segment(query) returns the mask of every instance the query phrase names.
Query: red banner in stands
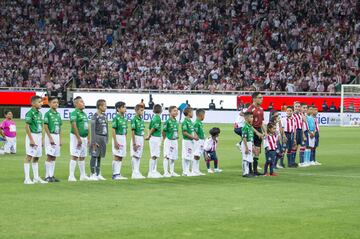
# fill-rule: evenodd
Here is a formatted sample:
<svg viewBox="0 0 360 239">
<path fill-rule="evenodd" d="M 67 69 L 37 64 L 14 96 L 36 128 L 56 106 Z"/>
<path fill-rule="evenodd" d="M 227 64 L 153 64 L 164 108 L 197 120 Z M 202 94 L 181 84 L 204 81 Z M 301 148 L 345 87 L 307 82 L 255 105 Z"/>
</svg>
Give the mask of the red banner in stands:
<svg viewBox="0 0 360 239">
<path fill-rule="evenodd" d="M 298 101 L 310 105 L 314 104 L 318 109 L 320 111 L 322 111 L 322 106 L 325 100 L 329 108 L 333 101 L 337 109 L 339 109 L 341 102 L 341 97 L 339 96 L 282 96 L 284 95 L 276 96 L 271 96 L 263 95 L 263 103 L 262 105 L 263 109 L 267 110 L 270 104 L 271 103 L 272 103 L 273 109 L 280 111 L 282 105 L 290 105 L 292 106 L 295 101 Z M 252 102 L 251 97 L 252 96 L 238 96 L 237 99 L 237 105 L 244 104 Z"/>
<path fill-rule="evenodd" d="M 21 91 L 0 91 L 0 105 L 14 105 L 25 106 L 30 105 L 30 99 L 31 97 L 36 95 L 36 94 L 35 90 L 34 92 L 26 91 L 27 92 Z"/>
</svg>

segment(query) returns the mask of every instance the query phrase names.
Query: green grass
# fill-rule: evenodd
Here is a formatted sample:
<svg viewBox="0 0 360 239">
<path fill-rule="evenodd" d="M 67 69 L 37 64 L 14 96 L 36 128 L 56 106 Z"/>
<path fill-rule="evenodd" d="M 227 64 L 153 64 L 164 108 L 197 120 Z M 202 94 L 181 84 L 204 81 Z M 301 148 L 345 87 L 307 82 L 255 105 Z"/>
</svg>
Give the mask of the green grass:
<svg viewBox="0 0 360 239">
<path fill-rule="evenodd" d="M 23 185 L 24 132 L 23 121 L 18 121 L 18 155 L 0 155 L 0 239 L 37 238 L 94 238 L 98 239 L 109 238 L 261 238 L 359 238 L 360 200 L 359 128 L 321 128 L 321 146 L 318 150 L 318 159 L 324 165 L 308 168 L 279 170 L 280 177 L 245 179 L 241 177 L 241 155 L 234 146 L 238 138 L 232 131 L 232 125 L 218 125 L 222 130 L 218 152 L 223 173 L 193 178 L 148 179 L 140 181 L 131 180 L 116 182 L 109 180 L 102 182 L 84 182 L 70 183 L 66 181 L 68 175 L 69 149 L 68 141 L 69 123 L 65 122 L 62 156 L 58 160 L 56 166 L 56 176 L 62 180 L 60 183 L 44 185 Z M 111 155 L 110 148 L 102 166 L 103 175 L 110 180 L 111 174 Z M 143 175 L 147 173 L 149 153 L 147 145 L 141 165 Z M 128 157 L 123 167 L 123 175 L 130 176 L 130 161 Z M 40 174 L 44 176 L 44 156 L 40 163 Z M 181 172 L 181 164 L 179 160 L 176 165 L 177 173 Z M 163 168 L 161 159 L 159 169 Z M 206 125 L 207 129 L 215 125 Z M 205 165 L 201 164 L 204 172 Z"/>
</svg>

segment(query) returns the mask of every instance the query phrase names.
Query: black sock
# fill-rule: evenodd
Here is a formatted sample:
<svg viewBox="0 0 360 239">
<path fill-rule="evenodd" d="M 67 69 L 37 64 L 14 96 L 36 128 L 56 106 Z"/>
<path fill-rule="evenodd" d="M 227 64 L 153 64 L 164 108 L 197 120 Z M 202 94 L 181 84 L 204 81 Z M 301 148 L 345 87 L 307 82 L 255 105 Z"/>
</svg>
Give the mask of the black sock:
<svg viewBox="0 0 360 239">
<path fill-rule="evenodd" d="M 269 164 L 270 168 L 270 174 L 273 174 L 273 164 L 271 163 Z"/>
<path fill-rule="evenodd" d="M 210 160 L 206 160 L 206 163 L 207 169 L 210 169 Z"/>
<path fill-rule="evenodd" d="M 98 157 L 97 159 L 96 168 L 96 175 L 99 175 L 100 173 L 100 159 L 102 158 Z"/>
<path fill-rule="evenodd" d="M 214 161 L 214 168 L 217 169 L 218 167 L 218 160 L 216 158 Z"/>
<path fill-rule="evenodd" d="M 97 158 L 95 156 L 91 156 L 90 165 L 91 174 L 94 174 L 96 170 L 96 162 Z"/>
<path fill-rule="evenodd" d="M 268 161 L 266 161 L 264 167 L 264 174 L 268 173 L 267 172 L 268 166 L 269 165 Z"/>
<path fill-rule="evenodd" d="M 249 163 L 249 173 L 252 174 L 253 174 L 253 172 L 252 163 Z"/>
<path fill-rule="evenodd" d="M 254 173 L 257 173 L 259 171 L 257 170 L 258 164 L 258 157 L 254 157 L 253 160 L 253 169 Z"/>
</svg>

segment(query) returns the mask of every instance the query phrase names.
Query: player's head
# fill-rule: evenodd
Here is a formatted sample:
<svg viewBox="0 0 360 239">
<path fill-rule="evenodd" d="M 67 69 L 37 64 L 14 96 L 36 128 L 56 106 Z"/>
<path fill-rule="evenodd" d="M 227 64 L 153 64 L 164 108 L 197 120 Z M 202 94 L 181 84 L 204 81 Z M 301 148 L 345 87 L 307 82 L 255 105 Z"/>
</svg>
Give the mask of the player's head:
<svg viewBox="0 0 360 239">
<path fill-rule="evenodd" d="M 176 118 L 178 115 L 178 108 L 175 106 L 170 106 L 169 109 L 169 113 L 172 118 Z"/>
<path fill-rule="evenodd" d="M 48 99 L 48 103 L 50 108 L 53 109 L 57 109 L 59 105 L 59 101 L 57 97 L 53 96 L 50 96 Z"/>
<path fill-rule="evenodd" d="M 198 120 L 203 121 L 205 117 L 205 110 L 201 109 L 197 109 L 196 111 L 196 115 L 197 119 L 200 119 Z"/>
<path fill-rule="evenodd" d="M 75 97 L 73 101 L 74 105 L 76 108 L 81 110 L 85 108 L 85 105 L 83 100 L 80 96 L 76 96 L 78 97 Z"/>
<path fill-rule="evenodd" d="M 107 106 L 106 101 L 104 99 L 100 99 L 98 100 L 97 101 L 96 106 L 99 111 L 103 113 L 106 112 Z"/>
<path fill-rule="evenodd" d="M 308 108 L 308 107 L 306 103 L 301 103 L 301 109 L 302 113 L 305 113 L 306 115 Z"/>
<path fill-rule="evenodd" d="M 275 123 L 276 123 L 279 118 L 279 112 L 275 110 L 272 110 L 270 113 L 270 122 Z"/>
<path fill-rule="evenodd" d="M 183 112 L 186 117 L 191 118 L 193 117 L 193 109 L 190 107 L 188 107 L 184 109 L 184 112 Z"/>
<path fill-rule="evenodd" d="M 136 115 L 141 116 L 143 115 L 144 111 L 144 106 L 141 104 L 137 104 L 135 107 L 135 109 Z"/>
<path fill-rule="evenodd" d="M 286 113 L 287 117 L 291 117 L 292 116 L 294 111 L 292 106 L 287 106 L 286 111 Z"/>
<path fill-rule="evenodd" d="M 267 131 L 269 134 L 273 134 L 275 132 L 276 128 L 276 126 L 273 122 L 269 122 L 267 125 Z"/>
<path fill-rule="evenodd" d="M 244 115 L 245 121 L 250 124 L 254 123 L 253 122 L 253 113 L 251 112 L 245 112 Z"/>
<path fill-rule="evenodd" d="M 294 104 L 294 111 L 297 113 L 301 112 L 301 103 L 297 101 L 295 101 Z"/>
<path fill-rule="evenodd" d="M 159 104 L 155 104 L 153 108 L 153 113 L 156 114 L 161 114 L 162 112 L 162 106 Z"/>
<path fill-rule="evenodd" d="M 43 104 L 42 99 L 41 97 L 36 95 L 37 96 L 32 96 L 31 99 L 31 103 L 32 107 L 36 108 L 37 109 L 41 109 L 42 105 Z"/>
<path fill-rule="evenodd" d="M 120 101 L 115 104 L 115 108 L 118 113 L 123 114 L 126 112 L 126 106 L 125 102 Z"/>
<path fill-rule="evenodd" d="M 209 134 L 214 138 L 216 138 L 220 135 L 220 131 L 221 132 L 219 128 L 215 127 L 209 130 Z"/>
<path fill-rule="evenodd" d="M 313 112 L 312 114 L 315 118 L 318 114 L 318 108 L 317 107 L 313 107 Z"/>
<path fill-rule="evenodd" d="M 4 117 L 9 120 L 11 120 L 13 117 L 13 113 L 9 110 L 5 110 L 4 113 Z"/>
<path fill-rule="evenodd" d="M 260 92 L 254 92 L 252 95 L 252 99 L 253 103 L 257 105 L 258 106 L 260 106 L 262 104 L 263 98 Z"/>
<path fill-rule="evenodd" d="M 314 107 L 311 105 L 310 104 L 307 108 L 307 114 L 311 116 L 313 113 Z"/>
</svg>

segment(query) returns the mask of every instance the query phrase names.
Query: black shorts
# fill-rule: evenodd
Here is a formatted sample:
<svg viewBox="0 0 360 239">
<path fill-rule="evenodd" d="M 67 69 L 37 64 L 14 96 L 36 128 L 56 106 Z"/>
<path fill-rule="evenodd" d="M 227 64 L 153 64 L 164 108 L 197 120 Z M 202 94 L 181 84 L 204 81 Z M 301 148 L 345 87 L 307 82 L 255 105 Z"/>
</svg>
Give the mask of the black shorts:
<svg viewBox="0 0 360 239">
<path fill-rule="evenodd" d="M 258 137 L 258 136 L 254 131 L 254 146 L 259 147 L 261 147 L 262 143 L 262 139 Z M 262 129 L 261 127 L 259 128 L 254 128 L 260 133 L 262 133 Z"/>
<path fill-rule="evenodd" d="M 302 129 L 296 129 L 296 144 L 298 145 L 305 146 L 305 144 L 303 138 L 303 133 Z"/>
<path fill-rule="evenodd" d="M 209 159 L 213 161 L 213 160 L 217 160 L 217 156 L 215 151 L 211 151 L 213 152 L 206 152 L 207 155 Z"/>
<path fill-rule="evenodd" d="M 241 137 L 242 137 L 242 127 L 238 128 L 234 128 L 234 133 L 235 133 Z"/>
</svg>

